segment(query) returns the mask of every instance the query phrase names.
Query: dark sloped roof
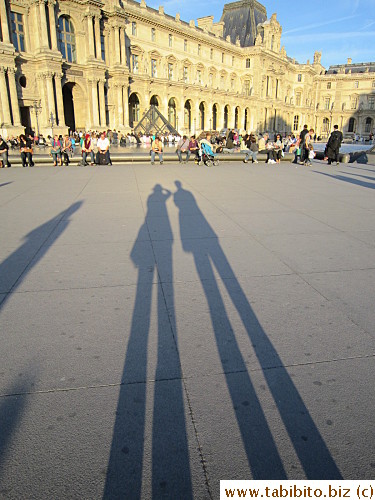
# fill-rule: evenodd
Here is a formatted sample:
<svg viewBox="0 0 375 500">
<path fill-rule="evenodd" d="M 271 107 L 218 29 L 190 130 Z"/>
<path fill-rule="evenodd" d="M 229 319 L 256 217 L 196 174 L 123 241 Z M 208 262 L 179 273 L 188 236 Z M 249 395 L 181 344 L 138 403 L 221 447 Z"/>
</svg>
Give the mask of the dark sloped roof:
<svg viewBox="0 0 375 500">
<path fill-rule="evenodd" d="M 235 2 L 225 4 L 222 16 L 220 21 L 224 23 L 224 35 L 225 39 L 229 35 L 232 43 L 236 43 L 237 38 L 239 38 L 241 47 L 253 46 L 257 35 L 257 26 L 267 20 L 267 12 L 265 7 L 256 0 L 242 0 Z"/>
</svg>

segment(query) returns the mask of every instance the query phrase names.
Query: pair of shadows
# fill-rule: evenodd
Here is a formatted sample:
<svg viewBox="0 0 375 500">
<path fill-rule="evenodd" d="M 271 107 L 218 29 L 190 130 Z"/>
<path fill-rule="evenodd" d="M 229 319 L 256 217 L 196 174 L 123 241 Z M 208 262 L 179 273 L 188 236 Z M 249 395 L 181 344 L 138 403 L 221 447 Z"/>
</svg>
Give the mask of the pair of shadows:
<svg viewBox="0 0 375 500">
<path fill-rule="evenodd" d="M 146 217 L 130 255 L 138 270 L 138 280 L 130 335 L 127 347 L 103 498 L 141 498 L 144 475 L 144 461 L 146 413 L 147 348 L 151 317 L 152 292 L 156 289 L 158 309 L 158 343 L 156 381 L 153 385 L 152 456 L 147 458 L 152 464 L 152 498 L 193 498 L 186 418 L 188 412 L 184 405 L 184 390 L 178 346 L 179 333 L 176 325 L 173 284 L 168 284 L 168 309 L 170 313 L 166 321 L 166 292 L 164 284 L 152 285 L 154 274 L 159 274 L 155 258 L 152 268 L 141 250 L 141 243 L 149 232 L 149 219 L 157 214 L 164 234 L 170 234 L 163 258 L 164 269 L 168 276 L 173 276 L 172 248 L 173 236 L 167 212 L 166 203 L 173 193 L 157 185 L 148 199 Z M 341 479 L 341 474 L 300 395 L 275 348 L 260 324 L 220 245 L 219 239 L 199 208 L 193 194 L 183 188 L 180 182 L 176 181 L 177 190 L 173 195 L 174 201 L 179 210 L 180 237 L 185 251 L 192 254 L 210 314 L 220 359 L 253 479 L 286 479 L 287 475 L 260 402 L 234 334 L 214 272 L 215 267 L 242 321 L 260 364 L 269 389 L 297 455 L 308 479 Z M 191 219 L 186 215 L 193 215 L 197 238 L 192 233 Z M 177 366 L 172 378 L 165 368 L 169 366 Z M 228 371 L 228 360 L 236 373 Z M 197 236 L 205 234 L 204 241 Z M 197 446 L 190 443 L 190 450 Z M 274 371 L 268 367 L 278 367 Z"/>
</svg>

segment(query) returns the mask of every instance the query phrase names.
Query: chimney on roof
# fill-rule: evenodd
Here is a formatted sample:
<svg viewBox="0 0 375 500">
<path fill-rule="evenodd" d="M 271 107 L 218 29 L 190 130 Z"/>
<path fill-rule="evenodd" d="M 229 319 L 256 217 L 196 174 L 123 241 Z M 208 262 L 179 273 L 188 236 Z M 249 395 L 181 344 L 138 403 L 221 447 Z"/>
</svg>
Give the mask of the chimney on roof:
<svg viewBox="0 0 375 500">
<path fill-rule="evenodd" d="M 347 64 L 349 65 L 352 64 L 352 58 L 348 58 L 347 60 Z"/>
</svg>

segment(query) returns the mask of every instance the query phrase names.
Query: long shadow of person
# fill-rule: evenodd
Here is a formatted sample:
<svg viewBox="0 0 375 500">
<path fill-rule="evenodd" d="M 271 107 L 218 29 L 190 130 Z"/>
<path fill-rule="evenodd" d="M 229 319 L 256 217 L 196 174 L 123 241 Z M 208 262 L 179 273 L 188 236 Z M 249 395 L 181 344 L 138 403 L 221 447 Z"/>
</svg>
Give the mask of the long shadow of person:
<svg viewBox="0 0 375 500">
<path fill-rule="evenodd" d="M 215 268 L 223 282 L 245 328 L 260 364 L 271 394 L 302 466 L 308 479 L 340 479 L 341 475 L 329 451 L 276 350 L 260 324 L 219 243 L 219 239 L 200 210 L 192 193 L 182 188 L 181 182 L 176 181 L 177 190 L 174 195 L 174 201 L 179 210 L 180 234 L 184 250 L 193 254 L 196 267 L 208 305 L 219 354 L 249 464 L 254 479 L 284 479 L 286 474 L 266 419 L 232 329 L 214 272 Z M 243 382 L 240 387 L 237 379 L 233 376 L 233 372 L 243 372 Z M 195 213 L 193 231 L 189 218 L 184 215 Z M 205 240 L 194 237 L 194 229 L 200 234 L 205 233 Z M 278 367 L 271 371 L 270 367 Z"/>
<path fill-rule="evenodd" d="M 70 223 L 69 217 L 79 210 L 83 202 L 78 200 L 67 209 L 33 230 L 25 236 L 23 244 L 0 263 L 0 284 L 6 292 L 0 305 L 0 314 L 9 299 L 26 277 L 32 268 L 40 262 L 51 247 L 66 229 Z M 9 443 L 18 426 L 22 416 L 27 406 L 27 396 L 26 392 L 31 390 L 36 374 L 36 369 L 34 365 L 25 371 L 22 380 L 18 380 L 9 388 L 1 390 L 2 394 L 0 401 L 0 478 L 2 473 L 2 464 L 9 450 Z"/>
<path fill-rule="evenodd" d="M 163 290 L 159 282 L 159 273 L 154 254 L 150 257 L 149 253 L 145 252 L 145 245 L 150 233 L 151 218 L 157 216 L 159 229 L 165 240 L 163 264 L 168 275 L 172 276 L 172 254 L 173 236 L 165 203 L 172 194 L 157 184 L 147 202 L 147 214 L 131 252 L 131 258 L 138 269 L 137 286 L 130 333 L 127 347 L 114 427 L 111 449 L 103 498 L 121 498 L 138 499 L 142 496 L 156 498 L 174 498 L 189 499 L 193 498 L 184 406 L 183 391 L 180 363 L 175 335 L 177 330 L 173 318 L 168 317 Z M 155 380 L 148 385 L 154 388 L 152 423 L 152 493 L 145 495 L 143 479 L 148 477 L 149 471 L 144 469 L 144 457 L 146 418 L 148 351 L 153 291 L 157 293 L 158 328 L 157 337 L 157 360 Z"/>
</svg>

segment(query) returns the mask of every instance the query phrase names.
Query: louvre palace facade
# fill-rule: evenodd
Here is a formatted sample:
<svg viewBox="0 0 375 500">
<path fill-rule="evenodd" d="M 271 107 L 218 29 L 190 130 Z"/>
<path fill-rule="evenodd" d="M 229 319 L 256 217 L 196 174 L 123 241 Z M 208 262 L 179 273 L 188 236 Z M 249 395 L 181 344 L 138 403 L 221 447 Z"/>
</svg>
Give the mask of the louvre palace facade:
<svg viewBox="0 0 375 500">
<path fill-rule="evenodd" d="M 213 15 L 188 22 L 167 14 L 161 6 L 158 10 L 148 7 L 145 1 L 122 0 L 0 0 L 0 131 L 5 137 L 19 134 L 27 128 L 48 135 L 52 130 L 62 133 L 72 130 L 103 130 L 109 128 L 127 132 L 134 128 L 152 103 L 180 133 L 194 133 L 231 127 L 255 131 L 299 132 L 304 123 L 315 128 L 319 135 L 327 135 L 335 122 L 347 134 L 369 135 L 374 130 L 375 110 L 375 63 L 334 66 L 326 70 L 321 64 L 321 53 L 315 52 L 313 60 L 301 65 L 289 57 L 281 43 L 282 29 L 275 14 L 268 18 L 266 8 L 255 0 L 244 0 L 226 4 L 220 22 L 214 23 Z"/>
</svg>

